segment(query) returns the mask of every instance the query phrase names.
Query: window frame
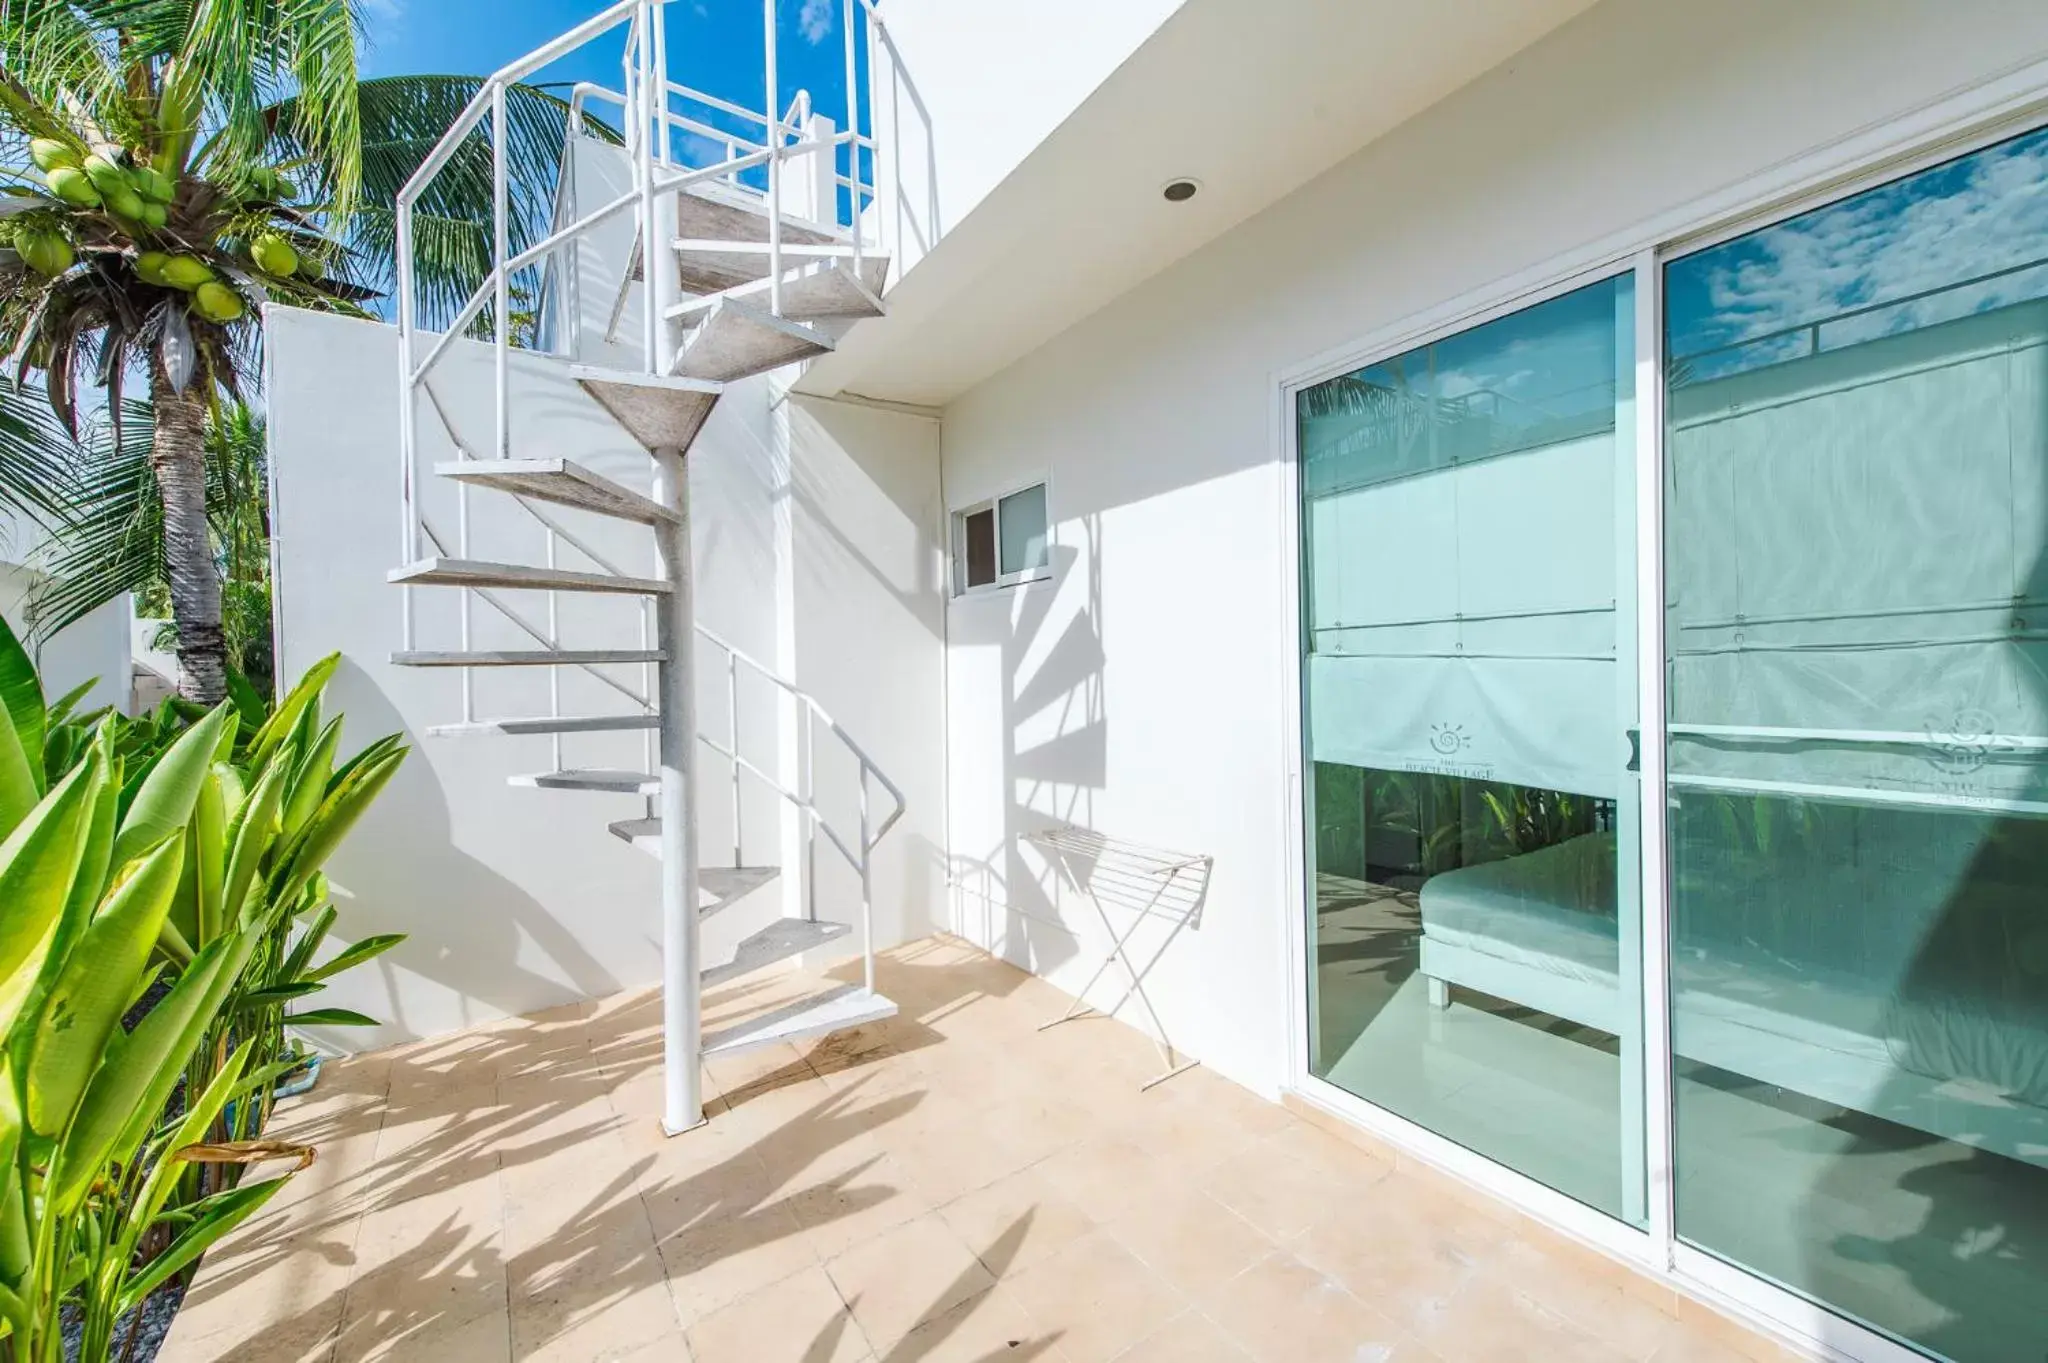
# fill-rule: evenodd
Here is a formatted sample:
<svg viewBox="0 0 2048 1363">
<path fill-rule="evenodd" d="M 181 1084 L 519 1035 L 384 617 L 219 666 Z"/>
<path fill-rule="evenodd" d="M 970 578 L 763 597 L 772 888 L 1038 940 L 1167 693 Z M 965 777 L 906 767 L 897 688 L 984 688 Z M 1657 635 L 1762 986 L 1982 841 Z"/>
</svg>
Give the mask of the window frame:
<svg viewBox="0 0 2048 1363">
<path fill-rule="evenodd" d="M 1057 523 L 1052 511 L 1051 478 L 1041 473 L 1007 485 L 948 511 L 949 574 L 952 600 L 991 594 L 1049 579 L 1053 576 L 1052 558 L 1057 542 Z M 1034 489 L 1043 489 L 1045 500 L 1045 559 L 1039 565 L 1009 573 L 1001 572 L 1004 544 L 1001 505 L 1005 500 Z M 996 574 L 991 581 L 975 584 L 968 583 L 966 528 L 968 519 L 985 511 L 992 515 L 995 535 L 994 547 Z"/>
</svg>

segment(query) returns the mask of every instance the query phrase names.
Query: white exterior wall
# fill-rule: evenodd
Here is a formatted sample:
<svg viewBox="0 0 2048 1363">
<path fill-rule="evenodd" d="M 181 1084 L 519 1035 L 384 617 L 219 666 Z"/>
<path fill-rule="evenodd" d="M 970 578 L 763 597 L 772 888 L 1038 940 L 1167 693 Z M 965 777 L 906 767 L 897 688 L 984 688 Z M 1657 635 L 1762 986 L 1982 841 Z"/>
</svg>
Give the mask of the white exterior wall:
<svg viewBox="0 0 2048 1363">
<path fill-rule="evenodd" d="M 955 920 L 961 931 L 1071 988 L 1093 969 L 1097 940 L 1015 835 L 1056 819 L 1217 858 L 1205 920 L 1170 951 L 1151 982 L 1170 1031 L 1214 1068 L 1268 1094 L 1283 1085 L 1291 1031 L 1289 920 L 1303 911 L 1289 877 L 1298 860 L 1289 811 L 1298 804 L 1298 737 L 1287 721 L 1298 624 L 1283 608 L 1297 547 L 1284 533 L 1278 375 L 1331 350 L 1633 229 L 2048 53 L 2048 10 L 2029 0 L 1821 0 L 1684 5 L 1662 0 L 1610 0 L 978 387 L 947 409 L 943 434 L 945 500 L 953 508 L 1047 475 L 1056 540 L 1053 581 L 948 605 L 948 777 Z"/>
<path fill-rule="evenodd" d="M 95 683 L 76 708 L 81 713 L 108 706 L 126 712 L 130 700 L 129 597 L 125 592 L 39 645 L 29 642 L 28 602 L 37 580 L 37 573 L 16 563 L 0 562 L 0 616 L 31 651 L 36 663 L 47 701 L 54 701 L 88 681 Z"/>
<path fill-rule="evenodd" d="M 0 510 L 0 614 L 19 639 L 31 647 L 48 701 L 56 700 L 87 681 L 96 683 L 79 705 L 80 713 L 109 705 L 126 712 L 130 700 L 129 596 L 123 593 L 37 647 L 29 642 L 28 605 L 39 576 L 32 566 L 47 542 L 45 534 L 34 522 Z"/>
<path fill-rule="evenodd" d="M 427 737 L 427 727 L 461 719 L 459 671 L 391 666 L 400 639 L 400 590 L 384 580 L 399 558 L 397 335 L 386 326 L 273 308 L 268 336 L 280 677 L 290 681 L 331 650 L 346 655 L 327 702 L 348 717 L 345 750 L 397 729 L 407 732 L 414 754 L 331 863 L 341 908 L 337 942 L 397 930 L 411 939 L 374 965 L 337 979 L 331 1001 L 388 1020 L 386 1028 L 321 1036 L 338 1047 L 374 1046 L 654 982 L 660 965 L 657 862 L 609 835 L 608 822 L 643 814 L 639 797 L 508 787 L 506 777 L 552 767 L 547 737 Z M 912 810 L 877 851 L 878 940 L 884 945 L 930 931 L 943 886 L 934 852 L 942 838 L 939 599 L 931 534 L 937 507 L 935 422 L 881 413 L 781 418 L 765 378 L 732 386 L 689 455 L 698 621 L 739 648 L 808 688 L 909 794 Z M 647 486 L 649 459 L 552 359 L 515 354 L 512 457 L 566 456 L 631 486 Z M 722 961 L 738 939 L 802 903 L 801 859 L 787 807 L 749 776 L 741 791 L 744 863 L 782 865 L 783 882 L 706 921 L 705 960 Z M 482 454 L 491 442 L 490 349 L 464 341 L 436 369 L 436 386 L 465 442 Z M 742 669 L 739 686 L 743 753 L 793 786 L 794 743 L 772 687 Z M 473 557 L 542 563 L 541 529 L 502 494 L 474 491 L 470 501 Z M 631 600 L 562 594 L 562 639 L 568 647 L 638 646 Z M 700 848 L 704 865 L 733 864 L 731 765 L 700 747 Z M 477 673 L 478 717 L 547 714 L 547 668 L 500 668 Z M 643 527 L 545 507 L 625 572 L 651 571 L 651 538 Z M 816 785 L 849 844 L 858 825 L 852 773 L 821 729 Z M 724 654 L 698 647 L 700 728 L 723 744 L 731 730 Z M 645 769 L 637 734 L 565 737 L 564 765 Z M 418 588 L 418 648 L 459 648 L 458 591 Z M 818 852 L 820 916 L 856 922 L 859 887 L 821 837 Z M 620 713 L 632 706 L 576 669 L 562 669 L 563 714 Z M 455 487 L 429 475 L 420 490 L 427 516 L 454 549 Z M 480 602 L 473 611 L 474 648 L 536 647 Z M 420 426 L 425 466 L 455 456 L 424 400 Z M 546 620 L 543 596 L 505 593 L 536 624 Z M 795 422 L 797 479 L 790 488 L 790 422 Z M 638 688 L 638 668 L 611 670 Z M 563 567 L 589 566 L 564 547 Z"/>
</svg>

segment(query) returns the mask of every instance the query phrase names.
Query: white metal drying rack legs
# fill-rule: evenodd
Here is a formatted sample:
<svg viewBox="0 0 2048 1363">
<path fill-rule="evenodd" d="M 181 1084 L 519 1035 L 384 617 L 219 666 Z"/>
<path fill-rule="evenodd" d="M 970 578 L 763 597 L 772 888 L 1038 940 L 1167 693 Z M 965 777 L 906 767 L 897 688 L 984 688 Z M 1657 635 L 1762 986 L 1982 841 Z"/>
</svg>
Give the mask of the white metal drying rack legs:
<svg viewBox="0 0 2048 1363">
<path fill-rule="evenodd" d="M 1113 840 L 1091 830 L 1065 825 L 1022 835 L 1025 840 L 1046 851 L 1063 879 L 1092 905 L 1111 943 L 1109 952 L 1063 1014 L 1039 1026 L 1041 1032 L 1092 1012 L 1111 1018 L 1134 996 L 1151 1022 L 1151 1035 L 1167 1068 L 1139 1085 L 1143 1091 L 1198 1065 L 1199 1060 L 1182 1057 L 1171 1044 L 1162 1021 L 1144 989 L 1144 981 L 1182 929 L 1198 918 L 1205 899 L 1212 857 L 1172 852 Z M 1112 965 L 1121 965 L 1130 982 L 1114 1005 L 1105 1010 L 1091 1010 L 1086 998 Z M 1129 947 L 1139 928 L 1150 917 L 1168 923 L 1164 939 L 1141 966 L 1131 959 Z M 1095 886 L 1104 880 L 1133 902 L 1118 905 L 1130 914 L 1129 925 L 1118 931 Z M 1088 860 L 1087 874 L 1076 871 L 1076 857 Z"/>
</svg>

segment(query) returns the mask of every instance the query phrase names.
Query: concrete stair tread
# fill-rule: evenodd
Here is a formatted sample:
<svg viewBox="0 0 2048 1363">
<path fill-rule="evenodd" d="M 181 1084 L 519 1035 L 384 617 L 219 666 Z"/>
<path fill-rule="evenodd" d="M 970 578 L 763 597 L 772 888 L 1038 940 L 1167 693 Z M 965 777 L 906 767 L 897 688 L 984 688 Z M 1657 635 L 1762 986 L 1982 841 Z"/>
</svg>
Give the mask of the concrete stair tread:
<svg viewBox="0 0 2048 1363">
<path fill-rule="evenodd" d="M 886 257 L 863 257 L 858 275 L 849 257 L 811 260 L 784 271 L 781 316 L 796 320 L 878 317 L 885 312 L 878 295 L 889 265 Z M 769 282 L 765 277 L 719 294 L 688 300 L 669 309 L 668 316 L 686 326 L 695 326 L 721 298 L 729 298 L 768 308 L 770 293 Z"/>
<path fill-rule="evenodd" d="M 663 448 L 686 450 L 695 439 L 722 393 L 722 384 L 675 375 L 657 375 L 579 365 L 571 368 L 571 375 L 633 438 L 650 451 Z"/>
<path fill-rule="evenodd" d="M 517 589 L 616 593 L 642 595 L 662 595 L 671 592 L 671 584 L 663 580 L 623 576 L 604 573 L 433 556 L 391 571 L 386 579 L 396 585 L 513 588 Z"/>
<path fill-rule="evenodd" d="M 784 1042 L 820 1036 L 896 1016 L 898 1009 L 894 1001 L 857 985 L 847 985 L 791 1004 L 703 1037 L 703 1055 L 727 1055 Z"/>
<path fill-rule="evenodd" d="M 434 470 L 437 475 L 472 486 L 478 486 L 648 525 L 679 521 L 679 513 L 630 488 L 567 459 L 520 459 L 512 460 L 467 460 L 438 463 Z"/>
<path fill-rule="evenodd" d="M 584 768 L 512 776 L 508 780 L 510 785 L 538 789 L 603 792 L 630 794 L 653 794 L 660 790 L 660 777 L 636 770 Z"/>
<path fill-rule="evenodd" d="M 772 315 L 765 308 L 727 298 L 717 299 L 681 344 L 675 364 L 676 373 L 691 377 L 727 381 L 765 372 L 833 350 L 832 340 L 812 327 Z"/>
<path fill-rule="evenodd" d="M 852 928 L 845 924 L 786 917 L 748 937 L 739 944 L 731 961 L 701 972 L 704 985 L 714 986 L 825 945 L 849 934 Z"/>
<path fill-rule="evenodd" d="M 765 203 L 735 194 L 730 199 L 708 185 L 700 189 L 677 192 L 676 238 L 686 240 L 765 244 L 768 239 L 768 218 Z M 694 247 L 676 249 L 680 287 L 693 294 L 712 294 L 766 277 L 769 266 L 767 253 L 760 251 L 726 251 Z M 785 245 L 823 246 L 837 244 L 842 238 L 783 214 L 781 237 Z"/>
<path fill-rule="evenodd" d="M 666 661 L 666 653 L 660 650 L 565 650 L 529 649 L 525 650 L 413 651 L 394 652 L 389 656 L 392 665 L 412 667 L 484 667 L 629 664 L 658 663 Z"/>
<path fill-rule="evenodd" d="M 652 730 L 659 727 L 659 716 L 655 714 L 624 714 L 599 716 L 517 717 L 470 721 L 431 726 L 425 731 L 431 736 L 461 736 L 482 734 L 535 735 Z"/>
</svg>

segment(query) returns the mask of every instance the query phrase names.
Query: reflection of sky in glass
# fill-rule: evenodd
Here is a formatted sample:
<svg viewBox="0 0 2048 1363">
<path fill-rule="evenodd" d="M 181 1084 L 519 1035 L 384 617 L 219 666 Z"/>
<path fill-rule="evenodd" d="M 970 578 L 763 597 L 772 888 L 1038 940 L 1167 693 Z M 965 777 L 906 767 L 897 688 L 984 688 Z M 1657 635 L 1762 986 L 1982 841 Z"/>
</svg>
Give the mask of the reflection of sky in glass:
<svg viewBox="0 0 2048 1363">
<path fill-rule="evenodd" d="M 1495 456 L 1612 428 L 1616 395 L 1616 281 L 1603 281 L 1321 384 L 1301 395 L 1300 407 L 1307 490 L 1313 495 L 1414 474 L 1465 460 Z"/>
<path fill-rule="evenodd" d="M 1687 382 L 1719 377 L 2048 296 L 2048 128 L 2008 141 L 1675 261 L 1666 268 L 1667 351 Z"/>
</svg>

